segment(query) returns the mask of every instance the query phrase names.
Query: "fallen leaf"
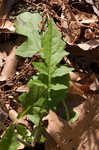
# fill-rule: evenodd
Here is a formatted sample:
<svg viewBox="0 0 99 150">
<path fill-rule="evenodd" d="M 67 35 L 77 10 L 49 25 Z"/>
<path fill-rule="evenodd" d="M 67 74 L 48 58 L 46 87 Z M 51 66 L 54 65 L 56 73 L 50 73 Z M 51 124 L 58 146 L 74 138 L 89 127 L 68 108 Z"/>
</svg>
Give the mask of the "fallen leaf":
<svg viewBox="0 0 99 150">
<path fill-rule="evenodd" d="M 23 85 L 19 87 L 16 89 L 16 92 L 23 92 L 21 93 L 25 92 L 29 92 L 29 87 L 27 85 Z"/>
<path fill-rule="evenodd" d="M 0 76 L 0 81 L 3 81 L 8 80 L 9 76 L 10 77 L 15 73 L 17 64 L 18 62 L 18 58 L 15 54 L 14 51 L 15 53 L 16 47 L 17 46 L 14 46 L 11 52 L 7 58 L 6 62 L 5 63 L 5 64 Z"/>
<path fill-rule="evenodd" d="M 26 116 L 23 117 L 19 119 L 17 119 L 18 114 L 15 110 L 11 109 L 13 110 L 9 110 L 9 118 L 14 122 L 17 124 L 22 124 L 26 126 L 27 128 L 28 126 L 28 122 L 25 120 Z"/>
<path fill-rule="evenodd" d="M 67 2 L 63 2 L 62 8 L 61 21 L 61 31 L 62 29 L 64 39 L 68 44 L 73 45 L 75 41 L 79 38 L 81 30 L 81 26 L 80 24 L 76 19 L 73 13 L 72 12 L 70 7 Z"/>
<path fill-rule="evenodd" d="M 85 50 L 85 51 L 94 49 L 98 47 L 99 45 L 99 39 L 93 39 L 95 40 L 91 40 L 83 43 L 77 44 L 81 49 Z"/>
<path fill-rule="evenodd" d="M 97 78 L 95 78 L 93 82 L 91 84 L 89 88 L 90 88 L 90 90 L 94 91 L 99 90 L 99 82 Z"/>
<path fill-rule="evenodd" d="M 0 32 L 2 33 L 2 32 L 4 32 L 4 29 L 7 29 L 9 34 L 10 32 L 12 33 L 15 32 L 15 27 L 14 27 L 14 23 L 11 22 L 7 20 L 5 21 L 5 24 L 3 26 L 0 26 L 0 30 L 1 30 Z M 2 29 L 2 30 L 1 29 Z M 1 31 L 2 31 L 2 32 Z"/>
<path fill-rule="evenodd" d="M 31 57 L 38 52 L 41 47 L 41 43 L 40 36 L 38 30 L 39 30 L 38 26 L 40 23 L 41 18 L 40 14 L 36 13 L 32 14 L 28 12 L 24 12 L 26 13 L 21 14 L 17 17 L 16 26 L 16 33 L 23 35 L 27 37 L 26 41 L 23 43 L 16 49 L 15 54 L 19 56 L 26 57 Z"/>
</svg>

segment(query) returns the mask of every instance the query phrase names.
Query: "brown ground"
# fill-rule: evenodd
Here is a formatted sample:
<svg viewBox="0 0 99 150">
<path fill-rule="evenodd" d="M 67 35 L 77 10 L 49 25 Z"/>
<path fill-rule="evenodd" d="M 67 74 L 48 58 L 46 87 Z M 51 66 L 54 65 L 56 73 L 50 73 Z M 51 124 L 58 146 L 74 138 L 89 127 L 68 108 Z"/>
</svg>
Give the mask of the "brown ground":
<svg viewBox="0 0 99 150">
<path fill-rule="evenodd" d="M 83 99 L 82 101 L 82 98 L 76 95 L 70 95 L 69 94 L 68 99 L 71 103 L 71 108 L 75 108 L 73 109 L 79 112 L 79 117 L 77 121 L 75 123 L 71 124 L 72 123 L 68 124 L 67 123 L 66 121 L 63 121 L 58 118 L 56 122 L 56 119 L 55 114 L 51 114 L 51 116 L 49 116 L 49 120 L 53 121 L 49 123 L 49 127 L 48 129 L 51 134 L 53 138 L 56 142 L 60 148 L 59 149 L 66 150 L 66 149 L 71 150 L 98 150 L 99 148 L 99 125 L 98 127 L 99 121 L 99 103 L 98 99 L 99 95 L 98 95 L 94 97 L 88 97 L 90 98 L 85 100 Z M 46 148 L 49 150 L 54 150 L 48 140 L 47 143 Z M 75 105 L 74 103 L 75 101 Z M 55 125 L 55 129 L 54 127 Z M 76 106 L 73 106 L 74 105 Z M 53 116 L 55 117 L 52 117 Z M 57 149 L 58 150 L 58 147 Z"/>
<path fill-rule="evenodd" d="M 51 0 L 47 1 L 43 0 L 37 0 L 39 1 L 31 0 L 18 1 L 10 0 L 1 1 L 1 18 L 9 18 L 11 22 L 7 24 L 9 25 L 10 27 L 15 18 L 12 21 L 11 16 L 15 16 L 21 12 L 26 11 L 32 12 L 39 9 L 43 12 L 43 15 L 41 25 L 41 29 L 45 31 L 44 24 L 44 18 L 48 16 L 53 17 L 67 44 L 66 48 L 70 53 L 68 57 L 63 58 L 62 63 L 66 63 L 70 66 L 74 66 L 74 72 L 70 74 L 70 86 L 68 90 L 68 95 L 66 101 L 69 109 L 77 111 L 79 115 L 78 119 L 73 123 L 67 122 L 63 117 L 65 113 L 63 104 L 60 104 L 59 111 L 56 116 L 55 112 L 50 111 L 49 115 L 44 120 L 48 120 L 47 135 L 47 140 L 45 144 L 45 150 L 99 150 L 99 51 L 98 53 L 99 47 L 99 1 L 79 0 L 74 1 L 72 0 L 68 0 L 68 4 L 66 1 Z M 33 76 L 36 72 L 32 66 L 32 62 L 40 59 L 39 55 L 35 55 L 32 59 L 23 59 L 18 57 L 13 54 L 17 46 L 21 44 L 25 39 L 18 35 L 7 30 L 10 33 L 5 33 L 4 26 L 1 25 L 6 21 L 2 20 L 1 22 L 0 47 L 0 118 L 7 128 L 12 121 L 9 115 L 9 110 L 14 109 L 17 113 L 22 112 L 23 109 L 20 103 L 16 100 L 20 94 L 25 90 L 28 90 L 26 85 L 32 74 Z M 0 135 L 2 135 L 3 131 L 1 128 Z M 8 9 L 6 11 L 6 5 Z"/>
</svg>

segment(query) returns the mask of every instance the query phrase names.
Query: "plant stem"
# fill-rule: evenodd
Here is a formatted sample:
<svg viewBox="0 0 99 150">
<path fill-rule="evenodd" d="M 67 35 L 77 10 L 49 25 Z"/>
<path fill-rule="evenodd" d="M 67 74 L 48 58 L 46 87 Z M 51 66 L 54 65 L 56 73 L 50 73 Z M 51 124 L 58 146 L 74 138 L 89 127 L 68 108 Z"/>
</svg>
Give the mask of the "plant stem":
<svg viewBox="0 0 99 150">
<path fill-rule="evenodd" d="M 40 124 L 39 126 L 35 128 L 34 135 L 34 139 L 31 144 L 32 146 L 33 147 L 34 147 L 38 139 L 40 128 Z"/>
<path fill-rule="evenodd" d="M 21 138 L 19 137 L 17 137 L 18 141 L 26 146 L 30 148 L 32 148 L 32 146 Z"/>
<path fill-rule="evenodd" d="M 51 98 L 50 94 L 51 88 L 50 90 L 51 86 L 50 88 L 51 84 L 51 72 L 50 74 L 51 67 L 50 62 L 49 60 L 48 71 L 48 102 L 50 102 Z M 51 53 L 50 55 L 50 60 L 51 58 Z"/>
<path fill-rule="evenodd" d="M 66 117 L 68 122 L 70 118 L 70 116 L 69 111 L 67 106 L 64 100 L 62 102 L 66 112 Z"/>
</svg>

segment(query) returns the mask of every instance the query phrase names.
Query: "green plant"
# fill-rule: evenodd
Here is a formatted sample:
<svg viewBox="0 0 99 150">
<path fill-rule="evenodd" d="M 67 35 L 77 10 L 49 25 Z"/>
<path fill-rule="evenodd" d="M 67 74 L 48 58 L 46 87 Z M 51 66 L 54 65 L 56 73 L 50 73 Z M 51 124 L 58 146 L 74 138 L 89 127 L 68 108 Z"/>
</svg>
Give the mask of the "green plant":
<svg viewBox="0 0 99 150">
<path fill-rule="evenodd" d="M 17 34 L 19 34 L 23 35 L 27 37 L 26 41 L 18 47 L 15 53 L 17 53 L 15 54 L 23 57 L 32 57 L 41 47 L 41 42 L 40 38 L 38 24 L 39 26 L 41 18 L 40 14 L 36 13 L 33 14 L 28 12 L 24 12 L 26 13 L 23 13 L 17 16 L 16 25 L 16 30 Z"/>
<path fill-rule="evenodd" d="M 57 111 L 57 108 L 58 104 L 66 98 L 66 91 L 68 87 L 69 82 L 69 78 L 68 73 L 73 70 L 71 69 L 73 68 L 69 68 L 65 65 L 61 65 L 60 62 L 64 56 L 68 54 L 64 49 L 65 44 L 63 40 L 61 38 L 61 34 L 58 30 L 53 20 L 50 20 L 48 27 L 48 30 L 44 33 L 43 37 L 39 38 L 39 42 L 41 46 L 40 49 L 40 55 L 43 61 L 39 62 L 33 62 L 33 65 L 38 71 L 37 75 L 33 76 L 28 83 L 29 89 L 30 89 L 28 93 L 26 93 L 22 94 L 19 98 L 24 107 L 24 112 L 19 115 L 18 118 L 19 118 L 26 114 L 28 118 L 34 125 L 34 129 L 31 136 L 28 136 L 26 129 L 22 126 L 17 125 L 16 132 L 15 134 L 14 129 L 14 125 L 11 125 L 6 132 L 2 139 L 0 143 L 0 147 L 2 150 L 4 149 L 3 144 L 4 142 L 5 144 L 5 140 L 8 140 L 8 144 L 9 150 L 12 150 L 10 145 L 14 145 L 15 141 L 13 144 L 12 141 L 14 140 L 9 140 L 10 129 L 12 132 L 12 136 L 17 137 L 18 134 L 20 134 L 25 142 L 33 146 L 35 146 L 36 141 L 37 142 L 42 142 L 44 141 L 45 127 L 42 121 L 42 118 L 47 114 L 48 114 L 50 109 L 54 110 L 52 111 Z M 24 43 L 20 46 L 16 52 L 17 55 L 28 57 L 29 56 L 29 51 L 31 51 L 30 47 L 32 48 L 33 46 L 31 42 L 31 47 L 28 43 L 28 52 L 26 51 L 25 46 L 26 42 L 28 42 L 29 36 L 30 36 L 28 33 L 28 40 Z M 15 27 L 18 29 L 18 33 L 24 33 L 25 28 L 19 27 L 19 24 Z M 39 50 L 37 46 L 36 51 L 30 54 L 32 55 Z M 67 119 L 69 119 L 69 115 L 67 109 Z M 21 53 L 22 47 L 25 51 Z M 38 34 L 38 30 L 36 28 L 36 34 Z M 29 26 L 26 26 L 30 28 L 31 22 Z M 15 146 L 14 150 L 18 146 Z M 35 40 L 35 35 L 33 37 Z M 33 40 L 30 39 L 32 42 Z M 21 51 L 20 49 L 21 46 Z"/>
<path fill-rule="evenodd" d="M 33 62 L 33 66 L 40 72 L 35 76 L 33 76 L 33 78 L 29 81 L 28 85 L 30 89 L 29 93 L 22 94 L 19 98 L 25 109 L 29 120 L 34 123 L 35 127 L 39 127 L 38 132 L 42 128 L 41 123 L 40 125 L 42 119 L 49 111 L 51 109 L 55 111 L 56 111 L 57 107 L 57 106 L 61 101 L 65 99 L 66 95 L 66 89 L 68 88 L 68 84 L 69 80 L 68 75 L 66 76 L 72 69 L 67 67 L 66 65 L 60 65 L 59 63 L 63 57 L 68 53 L 64 51 L 64 47 L 65 43 L 61 40 L 61 33 L 59 32 L 58 31 L 56 26 L 52 19 L 49 24 L 49 25 L 48 29 L 44 35 L 41 39 L 41 43 L 40 56 L 42 57 L 43 61 L 41 62 Z"/>
</svg>

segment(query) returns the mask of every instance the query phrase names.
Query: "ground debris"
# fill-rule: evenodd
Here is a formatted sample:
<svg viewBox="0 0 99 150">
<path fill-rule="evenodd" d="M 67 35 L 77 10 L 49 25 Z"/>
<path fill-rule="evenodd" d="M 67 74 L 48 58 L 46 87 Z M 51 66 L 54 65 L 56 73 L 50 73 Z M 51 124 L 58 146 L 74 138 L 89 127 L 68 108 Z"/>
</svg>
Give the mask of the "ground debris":
<svg viewBox="0 0 99 150">
<path fill-rule="evenodd" d="M 4 4 L 0 12 L 2 11 L 1 15 L 1 19 L 0 32 L 0 76 L 2 80 L 0 82 L 0 122 L 2 121 L 6 128 L 11 124 L 9 123 L 16 121 L 17 113 L 23 112 L 23 108 L 20 102 L 17 100 L 19 95 L 24 92 L 28 92 L 27 82 L 30 80 L 31 76 L 35 75 L 38 71 L 33 68 L 32 61 L 38 61 L 41 59 L 38 53 L 31 58 L 27 58 L 25 59 L 15 56 L 14 51 L 25 39 L 19 35 L 16 35 L 14 27 L 14 20 L 17 15 L 24 11 L 37 12 L 39 11 L 42 12 L 42 18 L 41 23 L 39 27 L 43 32 L 48 28 L 45 24 L 46 20 L 48 21 L 53 18 L 57 26 L 59 31 L 62 33 L 62 37 L 66 44 L 65 50 L 69 51 L 70 54 L 63 59 L 61 63 L 65 63 L 70 66 L 74 67 L 74 71 L 70 75 L 70 86 L 68 90 L 67 100 L 66 103 L 70 109 L 79 112 L 79 116 L 77 120 L 73 123 L 69 123 L 62 118 L 65 113 L 63 106 L 59 106 L 59 110 L 58 115 L 50 110 L 49 114 L 42 121 L 48 121 L 48 125 L 46 131 L 48 132 L 46 136 L 47 138 L 45 145 L 46 150 L 74 150 L 72 149 L 81 150 L 85 149 L 88 150 L 99 149 L 99 143 L 97 142 L 99 138 L 99 100 L 98 102 L 99 96 L 99 39 L 99 2 L 94 0 L 66 0 L 23 0 L 21 1 L 7 0 L 6 8 Z M 3 132 L 3 129 L 0 129 L 0 136 Z M 28 126 L 27 120 L 25 120 L 26 126 Z M 2 41 L 5 41 L 4 46 Z M 8 22 L 8 16 L 10 20 Z M 22 119 L 20 123 L 23 123 Z M 29 127 L 31 126 L 29 123 Z M 4 121 L 1 120 L 4 119 Z"/>
<path fill-rule="evenodd" d="M 49 21 L 49 18 L 53 17 L 59 29 L 62 33 L 62 35 L 64 39 L 68 44 L 73 46 L 76 45 L 81 48 L 81 49 L 86 50 L 94 49 L 99 46 L 99 19 L 96 13 L 94 13 L 93 9 L 87 9 L 91 12 L 85 12 L 86 9 L 84 10 L 80 8 L 90 7 L 93 6 L 95 7 L 95 4 L 93 3 L 89 6 L 90 5 L 89 2 L 79 1 L 58 1 L 60 0 L 50 1 L 52 0 L 46 1 L 42 0 L 39 2 L 35 1 L 31 0 L 33 1 L 25 0 L 31 4 L 35 4 L 37 9 L 42 11 L 42 19 L 41 24 L 42 26 L 42 30 L 44 30 L 45 21 L 46 17 Z M 93 44 L 89 44 L 93 41 L 92 40 L 94 41 Z"/>
</svg>

